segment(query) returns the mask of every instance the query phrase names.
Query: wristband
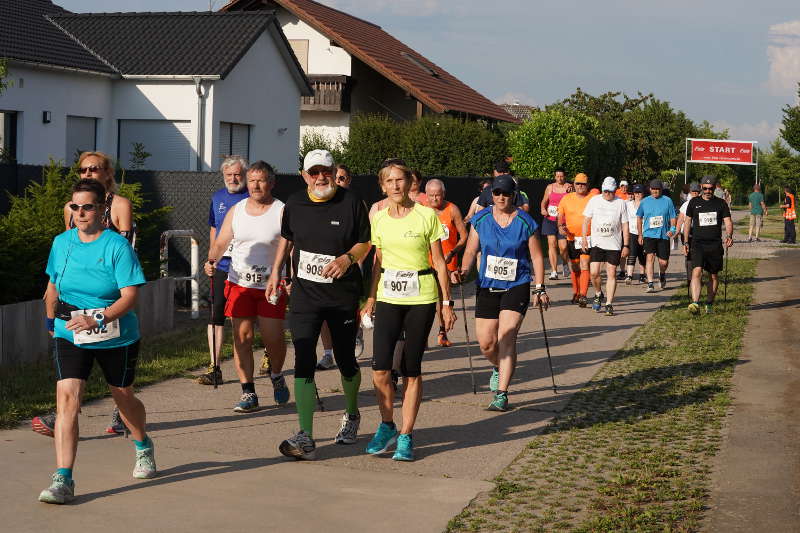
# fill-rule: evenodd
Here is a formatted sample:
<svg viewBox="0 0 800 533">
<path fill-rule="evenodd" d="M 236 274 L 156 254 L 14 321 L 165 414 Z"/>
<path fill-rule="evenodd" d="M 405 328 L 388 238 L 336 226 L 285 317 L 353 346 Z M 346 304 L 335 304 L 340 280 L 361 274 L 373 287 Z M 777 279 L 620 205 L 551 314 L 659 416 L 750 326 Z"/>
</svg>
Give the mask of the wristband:
<svg viewBox="0 0 800 533">
<path fill-rule="evenodd" d="M 349 252 L 345 254 L 348 258 L 350 261 L 351 266 L 352 264 L 356 263 L 355 257 L 350 253 Z"/>
<path fill-rule="evenodd" d="M 545 294 L 546 292 L 545 286 L 542 284 L 537 284 L 532 291 L 533 294 L 538 295 Z"/>
<path fill-rule="evenodd" d="M 630 248 L 630 245 L 626 243 L 627 244 L 623 244 L 623 248 Z"/>
<path fill-rule="evenodd" d="M 671 231 L 674 235 L 677 231 L 677 230 L 676 226 L 672 226 L 671 228 L 670 226 L 670 233 Z"/>
<path fill-rule="evenodd" d="M 45 320 L 46 327 L 48 332 L 54 332 L 55 319 L 53 318 L 46 317 Z"/>
</svg>

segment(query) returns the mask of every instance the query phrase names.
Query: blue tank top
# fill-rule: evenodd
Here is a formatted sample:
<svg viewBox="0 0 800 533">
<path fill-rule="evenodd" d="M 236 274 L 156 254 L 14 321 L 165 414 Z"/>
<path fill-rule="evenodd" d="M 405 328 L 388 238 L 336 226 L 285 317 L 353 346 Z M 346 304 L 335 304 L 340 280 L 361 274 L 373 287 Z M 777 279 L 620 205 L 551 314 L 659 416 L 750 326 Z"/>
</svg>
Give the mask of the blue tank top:
<svg viewBox="0 0 800 533">
<path fill-rule="evenodd" d="M 529 214 L 519 208 L 510 225 L 504 228 L 497 223 L 492 215 L 493 207 L 489 206 L 476 214 L 471 221 L 479 236 L 481 257 L 478 279 L 478 286 L 482 288 L 508 289 L 531 281 L 531 263 L 528 247 L 528 241 L 538 228 L 537 224 Z"/>
</svg>

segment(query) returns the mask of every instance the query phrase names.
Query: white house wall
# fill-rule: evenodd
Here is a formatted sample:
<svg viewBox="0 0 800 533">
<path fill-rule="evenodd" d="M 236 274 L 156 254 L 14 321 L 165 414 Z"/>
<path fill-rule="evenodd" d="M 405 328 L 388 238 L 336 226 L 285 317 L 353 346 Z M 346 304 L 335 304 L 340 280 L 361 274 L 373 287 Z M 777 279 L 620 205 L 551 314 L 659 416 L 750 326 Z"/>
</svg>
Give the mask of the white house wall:
<svg viewBox="0 0 800 533">
<path fill-rule="evenodd" d="M 0 111 L 18 111 L 17 161 L 24 164 L 46 164 L 51 157 L 71 165 L 74 154 L 66 154 L 66 135 L 67 115 L 99 118 L 97 125 L 97 149 L 111 153 L 115 151 L 116 124 L 108 119 L 111 108 L 111 88 L 112 80 L 99 76 L 61 71 L 36 69 L 13 64 L 9 66 L 8 80 L 14 83 L 0 97 Z M 42 120 L 43 111 L 51 112 L 51 122 L 46 124 Z"/>
<path fill-rule="evenodd" d="M 227 122 L 251 125 L 250 136 L 250 161 L 262 159 L 270 163 L 280 172 L 293 172 L 297 170 L 300 121 L 299 105 L 301 93 L 285 61 L 269 33 L 263 33 L 226 78 L 215 83 L 213 98 L 213 122 L 207 126 L 214 127 L 214 139 L 218 139 L 220 122 Z M 221 155 L 216 140 L 211 147 L 213 155 L 214 167 L 218 167 Z"/>
<path fill-rule="evenodd" d="M 344 49 L 330 44 L 330 38 L 320 33 L 285 9 L 278 9 L 277 14 L 278 21 L 288 40 L 309 40 L 308 63 L 308 75 L 351 75 L 351 57 Z"/>
<path fill-rule="evenodd" d="M 308 133 L 316 133 L 324 135 L 335 144 L 348 139 L 350 126 L 350 113 L 344 112 L 308 111 L 301 111 L 300 139 L 302 140 L 303 136 Z"/>
</svg>

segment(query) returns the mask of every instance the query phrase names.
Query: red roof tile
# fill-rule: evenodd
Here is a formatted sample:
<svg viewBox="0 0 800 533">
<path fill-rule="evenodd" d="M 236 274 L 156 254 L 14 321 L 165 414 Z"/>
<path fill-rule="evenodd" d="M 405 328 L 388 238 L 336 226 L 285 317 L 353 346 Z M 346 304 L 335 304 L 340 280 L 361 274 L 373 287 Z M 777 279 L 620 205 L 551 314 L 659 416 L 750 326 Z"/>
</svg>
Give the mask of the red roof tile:
<svg viewBox="0 0 800 533">
<path fill-rule="evenodd" d="M 502 121 L 519 122 L 515 117 L 423 56 L 393 37 L 376 25 L 311 0 L 233 0 L 220 10 L 225 11 L 273 8 L 277 5 L 289 11 L 340 46 L 349 53 L 363 62 L 406 91 L 435 112 L 461 112 Z"/>
</svg>

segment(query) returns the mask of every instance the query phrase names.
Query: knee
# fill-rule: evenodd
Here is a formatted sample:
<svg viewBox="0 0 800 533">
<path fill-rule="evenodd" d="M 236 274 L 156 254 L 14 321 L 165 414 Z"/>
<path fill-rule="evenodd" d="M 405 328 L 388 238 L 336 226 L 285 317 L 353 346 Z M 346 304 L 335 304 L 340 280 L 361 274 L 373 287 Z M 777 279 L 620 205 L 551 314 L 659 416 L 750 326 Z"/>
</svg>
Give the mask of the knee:
<svg viewBox="0 0 800 533">
<path fill-rule="evenodd" d="M 234 335 L 234 339 L 237 344 L 245 346 L 252 345 L 254 335 L 253 330 L 249 328 L 243 331 L 239 331 Z"/>
<path fill-rule="evenodd" d="M 80 408 L 80 393 L 78 388 L 66 387 L 59 387 L 57 394 L 57 410 L 62 413 L 69 414 L 78 412 Z"/>
<path fill-rule="evenodd" d="M 494 351 L 497 347 L 497 339 L 495 338 L 489 339 L 479 340 L 479 345 L 482 352 L 487 353 Z"/>
</svg>

